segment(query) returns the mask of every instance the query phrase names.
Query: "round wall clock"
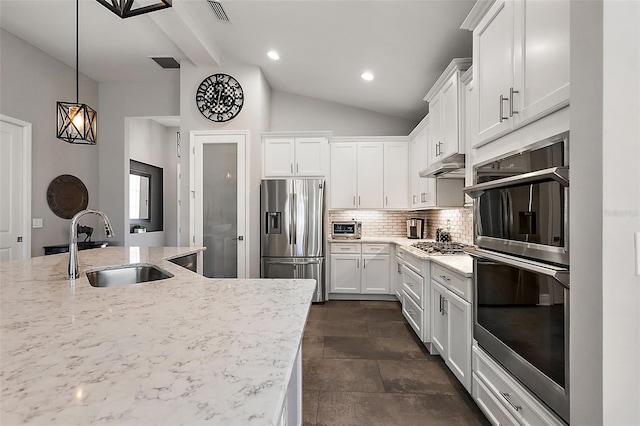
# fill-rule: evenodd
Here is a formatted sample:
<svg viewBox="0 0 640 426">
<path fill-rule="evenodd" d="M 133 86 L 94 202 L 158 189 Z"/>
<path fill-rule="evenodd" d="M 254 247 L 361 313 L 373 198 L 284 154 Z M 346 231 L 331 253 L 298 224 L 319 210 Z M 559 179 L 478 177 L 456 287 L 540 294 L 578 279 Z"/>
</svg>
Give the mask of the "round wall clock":
<svg viewBox="0 0 640 426">
<path fill-rule="evenodd" d="M 196 103 L 200 112 L 208 119 L 215 122 L 225 122 L 234 118 L 241 111 L 244 101 L 244 97 L 242 88 L 238 81 L 233 77 L 229 75 L 220 73 L 212 75 L 204 79 L 197 89 L 196 98 Z"/>
</svg>

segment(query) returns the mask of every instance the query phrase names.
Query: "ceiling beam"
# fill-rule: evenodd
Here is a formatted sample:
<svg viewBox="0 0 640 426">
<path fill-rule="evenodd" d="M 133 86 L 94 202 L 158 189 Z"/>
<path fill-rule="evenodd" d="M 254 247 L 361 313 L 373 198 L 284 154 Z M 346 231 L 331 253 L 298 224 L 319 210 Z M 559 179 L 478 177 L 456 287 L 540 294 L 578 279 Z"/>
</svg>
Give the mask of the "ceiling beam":
<svg viewBox="0 0 640 426">
<path fill-rule="evenodd" d="M 161 13 L 152 13 L 148 15 L 158 26 L 176 45 L 187 57 L 195 66 L 220 66 L 220 56 L 219 49 L 205 37 L 203 35 L 204 33 L 188 11 L 184 1 L 174 0 L 172 9 L 167 9 Z"/>
</svg>

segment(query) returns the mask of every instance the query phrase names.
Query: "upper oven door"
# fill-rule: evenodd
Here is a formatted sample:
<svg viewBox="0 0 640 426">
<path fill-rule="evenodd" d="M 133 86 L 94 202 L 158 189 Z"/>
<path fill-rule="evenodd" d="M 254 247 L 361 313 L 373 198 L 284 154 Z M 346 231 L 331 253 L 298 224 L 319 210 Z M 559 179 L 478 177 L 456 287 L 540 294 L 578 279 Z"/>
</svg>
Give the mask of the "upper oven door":
<svg viewBox="0 0 640 426">
<path fill-rule="evenodd" d="M 467 188 L 466 192 L 475 198 L 475 243 L 480 247 L 565 265 L 569 265 L 568 236 L 568 167 L 556 167 L 495 180 Z"/>
</svg>

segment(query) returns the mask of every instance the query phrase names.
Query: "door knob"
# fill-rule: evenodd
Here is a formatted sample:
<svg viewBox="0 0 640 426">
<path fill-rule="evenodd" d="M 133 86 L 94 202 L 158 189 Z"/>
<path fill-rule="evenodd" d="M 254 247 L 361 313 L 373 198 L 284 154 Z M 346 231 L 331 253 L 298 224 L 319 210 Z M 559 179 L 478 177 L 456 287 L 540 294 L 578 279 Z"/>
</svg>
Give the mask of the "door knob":
<svg viewBox="0 0 640 426">
<path fill-rule="evenodd" d="M 236 240 L 243 241 L 244 237 L 243 236 L 239 236 L 232 239 Z"/>
</svg>

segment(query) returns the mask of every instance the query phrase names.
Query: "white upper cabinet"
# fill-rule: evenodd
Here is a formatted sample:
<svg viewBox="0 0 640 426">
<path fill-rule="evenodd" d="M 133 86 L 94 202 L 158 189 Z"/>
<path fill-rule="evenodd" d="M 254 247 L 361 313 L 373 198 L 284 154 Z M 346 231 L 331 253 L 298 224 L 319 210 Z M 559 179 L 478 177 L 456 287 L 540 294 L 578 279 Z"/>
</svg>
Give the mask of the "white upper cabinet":
<svg viewBox="0 0 640 426">
<path fill-rule="evenodd" d="M 357 144 L 357 208 L 383 208 L 384 185 L 384 175 L 382 171 L 384 170 L 384 151 L 382 143 L 375 142 L 371 143 L 361 143 Z M 340 181 L 334 181 L 334 184 L 341 185 Z"/>
<path fill-rule="evenodd" d="M 294 159 L 294 152 L 295 138 L 291 137 L 273 137 L 273 138 L 263 138 L 263 171 L 264 177 L 289 176 L 294 176 L 294 171 L 293 167 Z"/>
<path fill-rule="evenodd" d="M 277 134 L 264 133 L 263 138 L 263 177 L 267 178 L 286 177 L 319 177 L 326 176 L 328 172 L 328 141 L 330 134 L 311 135 Z"/>
<path fill-rule="evenodd" d="M 409 208 L 414 209 L 420 209 L 428 207 L 434 207 L 436 204 L 436 182 L 435 178 L 420 178 L 420 172 L 429 166 L 429 149 L 431 146 L 429 143 L 429 135 L 431 130 L 430 123 L 431 114 L 428 114 L 420 124 L 416 127 L 415 134 L 411 138 L 410 146 L 411 152 L 410 160 L 411 178 L 410 180 L 411 192 L 409 199 Z"/>
<path fill-rule="evenodd" d="M 543 1 L 521 0 L 514 3 L 515 18 L 514 25 L 515 69 L 514 84 L 519 93 L 514 96 L 514 125 L 531 121 L 568 104 L 570 97 L 570 27 L 570 1 Z"/>
<path fill-rule="evenodd" d="M 473 29 L 473 68 L 476 105 L 476 129 L 473 139 L 473 146 L 477 147 L 567 105 L 569 101 L 569 12 L 570 2 L 549 0 L 497 0 Z"/>
<path fill-rule="evenodd" d="M 331 170 L 330 177 L 330 199 L 329 208 L 336 209 L 406 209 L 408 205 L 408 143 L 405 137 L 382 137 L 360 138 L 345 137 L 334 139 L 330 145 Z"/>
<path fill-rule="evenodd" d="M 461 128 L 464 124 L 462 120 L 464 116 L 461 90 L 460 77 L 471 65 L 471 58 L 457 58 L 452 60 L 447 68 L 424 98 L 429 104 L 430 128 L 429 134 L 428 149 L 429 164 L 433 164 L 458 153 L 465 153 L 464 141 L 461 137 Z"/>
<path fill-rule="evenodd" d="M 330 148 L 331 156 L 330 189 L 330 208 L 357 208 L 357 170 L 356 166 L 357 150 L 355 143 L 332 143 Z"/>
<path fill-rule="evenodd" d="M 406 142 L 384 143 L 384 208 L 391 208 L 406 209 L 408 206 L 408 157 L 408 151 L 409 147 Z"/>
<path fill-rule="evenodd" d="M 297 176 L 324 176 L 326 172 L 326 146 L 327 142 L 326 138 L 320 137 L 295 137 L 295 172 Z"/>
</svg>

